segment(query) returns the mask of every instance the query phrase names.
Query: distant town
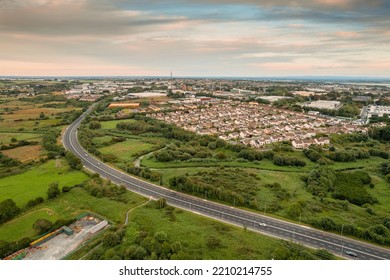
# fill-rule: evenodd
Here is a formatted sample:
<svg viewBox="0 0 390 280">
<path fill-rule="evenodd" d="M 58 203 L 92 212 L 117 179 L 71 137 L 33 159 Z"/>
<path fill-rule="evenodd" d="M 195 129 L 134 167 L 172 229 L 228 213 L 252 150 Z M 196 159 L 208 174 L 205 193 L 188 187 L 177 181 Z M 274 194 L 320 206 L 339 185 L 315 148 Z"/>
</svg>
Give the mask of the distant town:
<svg viewBox="0 0 390 280">
<path fill-rule="evenodd" d="M 162 120 L 199 134 L 213 134 L 222 139 L 259 148 L 276 142 L 291 141 L 293 148 L 302 149 L 314 144 L 324 146 L 330 143 L 329 134 L 336 133 L 368 132 L 367 126 L 372 118 L 387 118 L 390 113 L 390 85 L 378 83 L 354 83 L 301 81 L 266 81 L 211 79 L 154 78 L 144 79 L 120 80 L 115 79 L 86 81 L 74 80 L 59 80 L 70 84 L 67 88 L 59 90 L 58 94 L 65 95 L 67 99 L 95 102 L 104 96 L 112 95 L 112 102 L 108 107 L 120 109 L 116 115 L 124 117 L 132 113 L 145 113 L 150 117 Z M 19 87 L 12 83 L 12 87 L 0 88 L 0 92 L 13 92 L 21 96 L 33 96 L 37 88 L 32 86 Z M 142 104 L 131 100 L 143 98 L 147 101 Z"/>
</svg>

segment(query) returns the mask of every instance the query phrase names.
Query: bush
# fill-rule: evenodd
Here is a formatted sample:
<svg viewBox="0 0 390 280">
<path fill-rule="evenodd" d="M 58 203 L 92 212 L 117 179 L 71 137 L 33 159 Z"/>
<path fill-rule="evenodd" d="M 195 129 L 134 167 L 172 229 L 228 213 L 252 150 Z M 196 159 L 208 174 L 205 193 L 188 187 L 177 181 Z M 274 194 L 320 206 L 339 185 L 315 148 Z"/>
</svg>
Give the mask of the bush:
<svg viewBox="0 0 390 280">
<path fill-rule="evenodd" d="M 372 156 L 380 157 L 384 159 L 389 159 L 389 153 L 385 151 L 378 149 L 369 149 L 368 153 Z"/>
<path fill-rule="evenodd" d="M 62 192 L 65 193 L 70 191 L 73 187 L 71 186 L 65 186 L 62 188 Z"/>
<path fill-rule="evenodd" d="M 1 240 L 0 241 L 0 258 L 3 258 L 10 255 L 14 252 L 22 248 L 28 247 L 31 241 L 33 241 L 28 238 L 24 238 L 17 241 L 9 242 L 8 242 Z"/>
<path fill-rule="evenodd" d="M 158 161 L 163 162 L 168 162 L 173 160 L 173 158 L 167 151 L 163 151 L 159 153 L 157 153 L 156 158 Z"/>
<path fill-rule="evenodd" d="M 44 202 L 44 199 L 42 197 L 38 197 L 35 199 L 29 200 L 26 206 L 28 208 L 30 208 L 34 206 Z"/>
<path fill-rule="evenodd" d="M 48 199 L 50 199 L 54 198 L 60 194 L 60 192 L 59 188 L 58 183 L 51 183 L 48 188 L 47 193 Z"/>
<path fill-rule="evenodd" d="M 313 162 L 317 162 L 320 158 L 321 160 L 321 154 L 313 149 L 306 149 L 302 152 L 304 152 L 305 156 L 311 160 Z"/>
<path fill-rule="evenodd" d="M 307 190 L 308 191 L 313 194 L 313 195 L 318 196 L 320 193 L 325 194 L 328 192 L 332 192 L 334 189 L 336 181 L 336 175 L 334 171 L 328 167 L 324 166 L 320 166 L 312 170 L 309 174 L 307 178 L 306 184 Z"/>
<path fill-rule="evenodd" d="M 115 233 L 110 232 L 104 236 L 102 242 L 103 246 L 107 248 L 114 247 L 117 245 L 119 245 L 121 242 L 121 238 Z"/>
<path fill-rule="evenodd" d="M 77 170 L 81 170 L 82 168 L 82 163 L 80 159 L 70 152 L 66 152 L 66 156 L 65 157 L 70 167 Z"/>
<path fill-rule="evenodd" d="M 101 126 L 100 122 L 96 121 L 91 121 L 89 124 L 89 129 L 100 129 L 101 127 Z"/>
<path fill-rule="evenodd" d="M 20 213 L 20 209 L 12 199 L 6 199 L 0 203 L 0 224 L 2 224 L 7 221 L 11 219 Z"/>
<path fill-rule="evenodd" d="M 220 247 L 221 245 L 221 240 L 213 236 L 210 236 L 207 238 L 206 245 L 209 249 L 215 249 Z"/>
<path fill-rule="evenodd" d="M 278 156 L 278 155 L 273 157 L 273 163 L 278 166 L 298 166 L 302 167 L 306 165 L 306 162 L 295 157 Z"/>
<path fill-rule="evenodd" d="M 361 206 L 365 204 L 372 204 L 377 202 L 377 200 L 369 195 L 365 187 L 365 182 L 370 182 L 371 180 L 368 175 L 364 172 L 359 171 L 357 172 L 349 173 L 343 172 L 345 173 L 339 173 L 336 175 L 337 179 L 335 185 L 335 190 L 332 196 L 337 199 L 343 200 L 347 200 L 351 203 L 356 205 Z"/>
<path fill-rule="evenodd" d="M 50 231 L 52 229 L 53 225 L 54 224 L 50 221 L 45 219 L 38 219 L 32 226 L 33 228 L 39 236 L 40 235 Z"/>
<path fill-rule="evenodd" d="M 333 219 L 328 217 L 322 217 L 320 223 L 321 227 L 325 230 L 330 230 L 328 231 L 336 230 L 337 228 L 337 226 Z"/>
</svg>

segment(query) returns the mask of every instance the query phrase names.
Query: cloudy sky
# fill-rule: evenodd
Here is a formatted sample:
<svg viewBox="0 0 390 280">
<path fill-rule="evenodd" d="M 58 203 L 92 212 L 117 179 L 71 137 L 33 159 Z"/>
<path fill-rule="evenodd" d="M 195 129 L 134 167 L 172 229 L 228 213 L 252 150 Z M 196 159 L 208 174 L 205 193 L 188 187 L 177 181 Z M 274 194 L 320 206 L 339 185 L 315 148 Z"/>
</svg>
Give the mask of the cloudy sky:
<svg viewBox="0 0 390 280">
<path fill-rule="evenodd" d="M 142 0 L 138 1 L 122 0 L 0 0 L 0 76 L 9 75 L 120 75 L 127 76 L 158 75 L 168 76 L 172 70 L 174 76 L 240 76 L 245 77 L 286 76 L 345 76 L 390 77 L 390 0 L 384 0 L 210 0 Z"/>
</svg>

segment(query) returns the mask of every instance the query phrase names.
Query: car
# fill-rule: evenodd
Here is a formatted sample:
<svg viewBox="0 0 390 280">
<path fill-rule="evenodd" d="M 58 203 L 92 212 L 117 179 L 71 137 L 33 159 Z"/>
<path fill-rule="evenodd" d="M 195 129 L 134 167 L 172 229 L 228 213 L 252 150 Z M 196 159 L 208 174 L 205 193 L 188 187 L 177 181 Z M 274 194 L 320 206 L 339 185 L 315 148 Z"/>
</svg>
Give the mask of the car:
<svg viewBox="0 0 390 280">
<path fill-rule="evenodd" d="M 100 165 L 100 162 L 98 162 L 97 165 Z"/>
<path fill-rule="evenodd" d="M 261 226 L 265 227 L 268 226 L 264 223 L 258 223 L 260 227 Z"/>
<path fill-rule="evenodd" d="M 345 251 L 345 254 L 356 258 L 357 256 L 357 254 L 355 252 L 351 251 Z"/>
<path fill-rule="evenodd" d="M 88 157 L 88 154 L 85 154 L 86 157 Z"/>
</svg>

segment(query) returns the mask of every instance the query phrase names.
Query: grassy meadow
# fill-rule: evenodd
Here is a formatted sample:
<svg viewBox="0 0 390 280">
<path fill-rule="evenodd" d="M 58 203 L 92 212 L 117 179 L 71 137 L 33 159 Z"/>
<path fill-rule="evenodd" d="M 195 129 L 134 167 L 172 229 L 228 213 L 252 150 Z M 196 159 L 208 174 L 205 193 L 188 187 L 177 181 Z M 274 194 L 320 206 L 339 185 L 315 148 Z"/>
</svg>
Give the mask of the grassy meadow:
<svg viewBox="0 0 390 280">
<path fill-rule="evenodd" d="M 17 175 L 7 177 L 0 179 L 0 201 L 10 198 L 14 200 L 19 207 L 24 207 L 28 201 L 37 197 L 41 197 L 46 198 L 46 194 L 49 184 L 58 181 L 60 189 L 64 186 L 72 186 L 83 182 L 88 179 L 88 176 L 81 172 L 69 170 L 69 168 L 65 161 L 61 160 L 57 161 L 55 160 L 51 160 L 41 165 L 31 167 L 28 171 Z"/>
</svg>

